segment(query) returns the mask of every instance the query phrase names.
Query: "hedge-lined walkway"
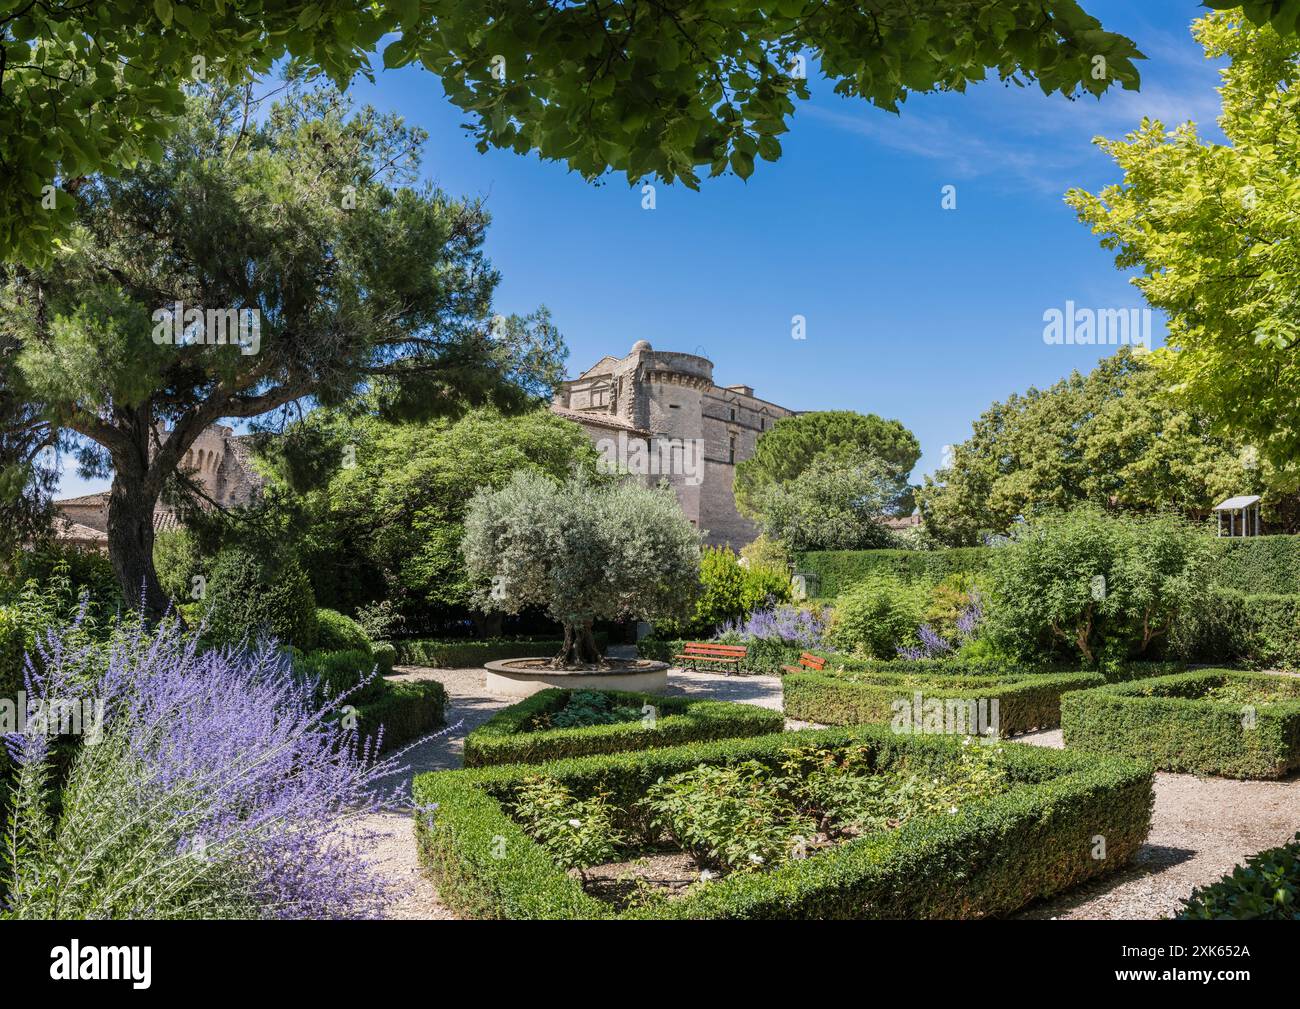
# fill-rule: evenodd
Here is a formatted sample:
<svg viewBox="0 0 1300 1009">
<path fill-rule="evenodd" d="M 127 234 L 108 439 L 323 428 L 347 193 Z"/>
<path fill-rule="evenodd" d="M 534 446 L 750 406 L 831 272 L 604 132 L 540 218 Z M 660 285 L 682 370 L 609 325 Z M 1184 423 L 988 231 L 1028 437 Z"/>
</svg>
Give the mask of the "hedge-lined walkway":
<svg viewBox="0 0 1300 1009">
<path fill-rule="evenodd" d="M 1031 907 L 1016 917 L 1035 919 L 1150 919 L 1172 916 L 1194 887 L 1216 881 L 1248 856 L 1289 841 L 1300 827 L 1300 776 L 1281 781 L 1249 781 L 1157 772 L 1155 786 L 1156 801 L 1151 834 L 1131 865 L 1119 873 Z M 1063 746 L 1060 729 L 1021 736 L 1021 741 L 1057 748 Z"/>
<path fill-rule="evenodd" d="M 415 775 L 428 771 L 461 768 L 464 736 L 512 702 L 488 695 L 483 689 L 484 669 L 453 669 L 401 666 L 391 680 L 438 679 L 448 691 L 447 725 L 461 724 L 453 732 L 425 742 L 408 753 L 402 762 L 409 766 L 405 772 L 383 783 L 386 788 L 399 783 L 408 790 Z M 390 880 L 402 895 L 389 909 L 390 919 L 454 919 L 454 915 L 439 903 L 434 885 L 420 872 L 410 814 L 397 812 L 366 817 L 359 829 L 377 835 L 365 845 L 365 855 L 380 873 Z M 781 685 L 778 677 L 760 676 L 732 676 L 675 670 L 670 671 L 670 694 L 749 703 L 776 710 L 781 710 Z"/>
</svg>

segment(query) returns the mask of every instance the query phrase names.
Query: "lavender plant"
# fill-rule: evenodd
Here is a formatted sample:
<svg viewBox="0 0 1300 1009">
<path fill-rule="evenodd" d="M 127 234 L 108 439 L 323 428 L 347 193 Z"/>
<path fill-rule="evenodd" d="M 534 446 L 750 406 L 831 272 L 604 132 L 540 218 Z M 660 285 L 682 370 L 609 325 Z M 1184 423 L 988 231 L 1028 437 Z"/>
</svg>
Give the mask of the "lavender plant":
<svg viewBox="0 0 1300 1009">
<path fill-rule="evenodd" d="M 382 795 L 377 781 L 397 771 L 401 753 L 379 761 L 380 739 L 361 739 L 339 714 L 350 694 L 344 693 L 317 707 L 314 683 L 301 681 L 273 642 L 252 648 L 199 651 L 196 636 L 167 621 L 152 631 L 141 626 L 111 644 L 106 663 L 99 648 L 75 646 L 51 633 L 29 685 L 43 700 L 91 695 L 105 706 L 99 741 L 81 741 L 56 804 L 50 740 L 36 730 L 8 736 L 4 741 L 17 768 L 2 858 L 4 918 L 337 918 L 378 916 L 389 896 L 354 848 L 369 836 L 357 827 L 360 816 L 402 803 L 397 789 Z"/>
<path fill-rule="evenodd" d="M 829 608 L 823 609 L 802 608 L 789 605 L 778 605 L 756 610 L 748 618 L 733 620 L 724 625 L 720 636 L 733 637 L 741 641 L 764 640 L 778 640 L 798 645 L 806 649 L 827 649 L 829 645 L 827 638 L 832 612 Z"/>
</svg>

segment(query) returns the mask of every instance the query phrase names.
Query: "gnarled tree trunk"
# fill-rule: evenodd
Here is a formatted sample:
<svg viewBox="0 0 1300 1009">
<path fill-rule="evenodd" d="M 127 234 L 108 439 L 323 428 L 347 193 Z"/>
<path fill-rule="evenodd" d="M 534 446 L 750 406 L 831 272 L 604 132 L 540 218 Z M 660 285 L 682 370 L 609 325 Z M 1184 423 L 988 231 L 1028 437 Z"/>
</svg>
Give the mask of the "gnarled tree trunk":
<svg viewBox="0 0 1300 1009">
<path fill-rule="evenodd" d="M 592 631 L 592 621 L 587 621 L 580 624 L 565 624 L 563 646 L 561 651 L 552 661 L 551 666 L 558 669 L 601 665 L 603 660 L 595 641 Z"/>
<path fill-rule="evenodd" d="M 171 607 L 171 601 L 159 582 L 153 559 L 154 533 L 154 510 L 161 493 L 162 480 L 159 474 L 150 464 L 147 434 L 143 432 L 112 453 L 115 473 L 109 496 L 107 531 L 110 560 L 128 607 L 142 606 L 144 618 L 157 622 Z"/>
</svg>

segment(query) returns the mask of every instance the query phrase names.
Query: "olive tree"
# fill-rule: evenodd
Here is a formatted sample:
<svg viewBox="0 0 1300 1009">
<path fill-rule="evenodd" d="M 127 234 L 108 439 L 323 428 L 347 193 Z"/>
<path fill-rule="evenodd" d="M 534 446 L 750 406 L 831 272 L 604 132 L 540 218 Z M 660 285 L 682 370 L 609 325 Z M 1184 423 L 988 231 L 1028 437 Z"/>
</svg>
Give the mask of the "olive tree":
<svg viewBox="0 0 1300 1009">
<path fill-rule="evenodd" d="M 670 487 L 645 488 L 630 480 L 597 482 L 581 473 L 562 483 L 540 472 L 520 471 L 500 490 L 481 489 L 468 504 L 462 546 L 476 607 L 515 614 L 528 605 L 540 606 L 564 628 L 564 647 L 551 663 L 555 669 L 599 665 L 602 661 L 591 630 L 595 620 L 634 617 L 645 619 L 681 618 L 689 614 L 698 582 L 701 537 L 683 514 Z"/>
</svg>

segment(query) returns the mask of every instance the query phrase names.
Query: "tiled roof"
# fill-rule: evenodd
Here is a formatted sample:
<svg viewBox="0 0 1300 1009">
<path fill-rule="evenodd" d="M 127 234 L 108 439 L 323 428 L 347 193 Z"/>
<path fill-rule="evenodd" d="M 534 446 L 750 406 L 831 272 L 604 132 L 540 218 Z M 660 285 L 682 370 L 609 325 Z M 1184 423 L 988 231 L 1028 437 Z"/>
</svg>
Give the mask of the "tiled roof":
<svg viewBox="0 0 1300 1009">
<path fill-rule="evenodd" d="M 553 413 L 566 419 L 585 424 L 619 430 L 624 430 L 647 437 L 651 437 L 651 432 L 636 425 L 632 422 L 611 414 L 579 411 L 553 404 L 549 407 Z"/>
</svg>

